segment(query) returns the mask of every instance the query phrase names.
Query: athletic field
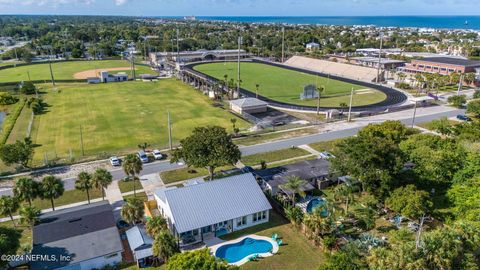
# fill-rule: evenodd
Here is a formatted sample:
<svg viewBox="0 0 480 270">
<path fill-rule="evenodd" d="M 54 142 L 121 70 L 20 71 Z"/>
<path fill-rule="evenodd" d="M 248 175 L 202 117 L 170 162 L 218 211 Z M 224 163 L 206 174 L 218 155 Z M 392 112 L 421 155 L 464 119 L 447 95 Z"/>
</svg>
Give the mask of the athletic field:
<svg viewBox="0 0 480 270">
<path fill-rule="evenodd" d="M 57 89 L 52 89 L 50 85 L 40 85 L 44 100 L 48 105 L 47 112 L 35 117 L 31 138 L 39 146 L 35 149 L 34 162 L 37 166 L 42 163 L 47 152 L 49 160 L 55 157 L 62 158 L 70 157 L 70 149 L 76 160 L 81 159 L 81 136 L 82 134 L 85 156 L 93 157 L 127 153 L 138 150 L 137 145 L 146 142 L 150 144 L 152 148 L 164 148 L 168 146 L 167 111 L 171 112 L 173 141 L 177 143 L 183 138 L 189 135 L 195 126 L 220 125 L 231 131 L 233 126 L 229 120 L 236 117 L 224 109 L 215 107 L 208 98 L 192 88 L 174 79 L 168 79 L 155 82 L 129 82 L 92 85 L 80 84 L 59 84 Z M 250 126 L 247 122 L 237 118 L 237 125 L 240 129 Z"/>
<path fill-rule="evenodd" d="M 367 105 L 377 103 L 386 99 L 386 95 L 380 91 L 366 88 L 362 86 L 300 72 L 290 70 L 265 64 L 258 63 L 245 62 L 241 64 L 241 79 L 242 83 L 241 87 L 254 93 L 256 90 L 256 84 L 260 85 L 259 90 L 259 94 L 270 99 L 291 104 L 316 106 L 318 100 L 301 100 L 300 95 L 303 91 L 304 86 L 311 84 L 321 86 L 325 86 L 325 90 L 322 94 L 321 103 L 321 107 L 339 107 L 341 103 L 349 104 L 351 89 L 356 90 L 353 102 L 353 106 Z M 194 66 L 194 69 L 223 81 L 226 74 L 229 80 L 233 78 L 236 85 L 237 77 L 237 63 L 231 62 L 217 62 Z"/>
<path fill-rule="evenodd" d="M 52 69 L 54 74 L 54 78 L 58 80 L 72 80 L 80 73 L 88 71 L 93 71 L 95 74 L 95 70 L 100 71 L 103 69 L 116 69 L 118 70 L 111 73 L 116 73 L 121 71 L 130 74 L 130 63 L 125 60 L 97 60 L 95 61 L 72 61 L 52 63 Z M 51 78 L 50 71 L 48 63 L 44 63 L 40 64 L 34 64 L 0 70 L 0 82 L 17 82 L 27 80 L 29 80 L 28 74 L 30 76 L 30 80 L 36 81 L 37 80 L 50 80 Z M 149 67 L 138 65 L 136 65 L 137 74 L 144 74 L 153 72 Z"/>
</svg>

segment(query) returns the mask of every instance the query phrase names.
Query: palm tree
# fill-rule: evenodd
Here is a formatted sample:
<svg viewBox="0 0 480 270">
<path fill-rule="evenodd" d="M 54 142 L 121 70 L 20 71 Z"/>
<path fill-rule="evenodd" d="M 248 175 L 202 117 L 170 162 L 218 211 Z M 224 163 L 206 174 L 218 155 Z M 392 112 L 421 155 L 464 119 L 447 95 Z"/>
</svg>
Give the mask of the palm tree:
<svg viewBox="0 0 480 270">
<path fill-rule="evenodd" d="M 345 202 L 345 214 L 349 213 L 348 212 L 348 208 L 349 204 L 353 202 L 355 198 L 353 193 L 355 192 L 354 188 L 350 185 L 343 184 L 338 186 L 337 186 L 334 191 L 334 196 L 335 200 L 342 200 L 342 198 Z"/>
<path fill-rule="evenodd" d="M 257 83 L 255 86 L 256 86 L 256 98 L 258 98 L 258 95 L 260 84 Z"/>
<path fill-rule="evenodd" d="M 287 217 L 291 222 L 293 225 L 298 226 L 302 223 L 304 216 L 304 214 L 302 210 L 298 207 L 288 207 L 285 211 L 285 213 Z"/>
<path fill-rule="evenodd" d="M 90 195 L 89 193 L 92 188 L 93 188 L 92 176 L 88 173 L 86 172 L 82 172 L 77 176 L 77 180 L 75 182 L 75 187 L 76 189 L 81 191 L 85 191 L 87 195 L 88 204 L 90 204 Z"/>
<path fill-rule="evenodd" d="M 165 263 L 171 257 L 175 254 L 180 252 L 175 238 L 171 233 L 166 230 L 162 230 L 155 238 L 152 248 L 153 253 L 156 257 L 161 258 Z"/>
<path fill-rule="evenodd" d="M 130 154 L 126 156 L 124 161 L 122 165 L 124 171 L 126 175 L 133 178 L 133 185 L 134 197 L 136 197 L 136 186 L 135 188 L 136 175 L 139 175 L 143 167 L 142 168 L 142 163 L 140 159 L 137 155 L 133 154 Z"/>
<path fill-rule="evenodd" d="M 302 179 L 297 176 L 289 176 L 287 177 L 287 181 L 288 182 L 283 185 L 281 185 L 282 188 L 287 190 L 291 192 L 292 193 L 291 197 L 292 205 L 295 205 L 295 200 L 296 194 L 298 194 L 302 197 L 305 197 L 305 192 L 302 190 L 302 186 L 306 184 L 306 181 Z"/>
<path fill-rule="evenodd" d="M 154 237 L 162 231 L 167 229 L 167 224 L 166 219 L 161 216 L 155 216 L 153 217 L 147 221 L 146 226 L 146 230 L 149 235 L 153 237 Z"/>
<path fill-rule="evenodd" d="M 19 212 L 20 216 L 20 222 L 23 224 L 27 224 L 30 226 L 31 230 L 33 230 L 33 226 L 39 221 L 39 217 L 41 212 L 38 208 L 30 206 L 26 206 L 21 208 Z"/>
<path fill-rule="evenodd" d="M 112 183 L 113 179 L 113 178 L 110 172 L 105 169 L 101 168 L 98 168 L 93 175 L 92 179 L 92 183 L 95 188 L 100 189 L 101 189 L 102 193 L 102 200 L 106 199 L 105 198 L 105 189 Z"/>
<path fill-rule="evenodd" d="M 64 186 L 62 180 L 58 178 L 51 175 L 43 178 L 40 190 L 41 190 L 40 197 L 43 199 L 50 199 L 53 212 L 54 210 L 55 212 L 54 203 L 54 199 L 56 199 L 63 195 L 64 191 L 65 191 Z"/>
<path fill-rule="evenodd" d="M 7 216 L 9 216 L 12 222 L 14 227 L 16 227 L 16 225 L 13 218 L 13 214 L 18 210 L 20 205 L 19 204 L 18 200 L 14 197 L 3 195 L 5 196 L 0 197 L 0 215 Z"/>
<path fill-rule="evenodd" d="M 32 202 L 39 194 L 39 187 L 38 182 L 37 182 L 30 178 L 21 178 L 17 180 L 13 189 L 14 196 L 20 201 L 22 202 L 27 201 L 30 207 L 31 205 L 32 207 Z"/>
<path fill-rule="evenodd" d="M 122 218 L 133 225 L 135 224 L 135 222 L 139 221 L 143 218 L 144 214 L 144 209 L 143 202 L 140 200 L 136 198 L 129 198 L 131 199 L 127 199 L 126 203 L 122 206 L 121 213 Z"/>
</svg>

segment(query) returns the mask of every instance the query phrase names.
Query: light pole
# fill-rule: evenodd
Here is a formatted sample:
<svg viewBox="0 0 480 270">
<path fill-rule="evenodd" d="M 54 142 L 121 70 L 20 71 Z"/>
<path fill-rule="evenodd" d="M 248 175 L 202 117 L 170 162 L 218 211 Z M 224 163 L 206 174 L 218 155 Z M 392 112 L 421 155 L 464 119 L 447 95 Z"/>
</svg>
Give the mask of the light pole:
<svg viewBox="0 0 480 270">
<path fill-rule="evenodd" d="M 352 110 L 353 98 L 354 90 L 352 86 L 350 98 L 349 110 L 348 114 L 348 118 L 347 122 L 351 122 L 351 114 Z"/>
<path fill-rule="evenodd" d="M 49 57 L 49 68 L 52 82 L 53 86 L 56 86 L 53 72 L 52 67 L 51 58 L 53 53 L 51 49 L 50 52 L 51 55 Z"/>
<path fill-rule="evenodd" d="M 461 95 L 460 94 L 460 92 L 463 86 L 464 76 L 464 74 L 462 74 L 459 81 L 459 84 L 457 92 L 457 96 Z"/>
<path fill-rule="evenodd" d="M 410 126 L 413 128 L 415 124 L 416 113 L 417 109 L 417 100 L 415 100 L 414 109 L 412 121 L 412 125 Z"/>
<path fill-rule="evenodd" d="M 172 142 L 172 137 L 171 120 L 170 113 L 168 110 L 168 127 L 169 143 L 169 149 L 171 150 L 173 149 Z"/>
<path fill-rule="evenodd" d="M 377 71 L 377 77 L 376 82 L 379 83 L 380 81 L 380 77 L 381 61 L 383 45 L 383 35 L 384 37 L 383 33 L 380 33 L 380 46 L 379 55 Z"/>
<path fill-rule="evenodd" d="M 239 36 L 238 39 L 238 72 L 237 76 L 238 74 L 237 80 L 238 78 L 237 85 L 237 98 L 240 91 L 241 72 L 240 59 L 240 55 L 241 45 L 243 40 L 241 36 Z"/>
<path fill-rule="evenodd" d="M 284 59 L 285 53 L 284 54 L 285 46 L 285 29 L 286 28 L 282 27 L 282 55 L 281 62 L 284 63 Z"/>
</svg>

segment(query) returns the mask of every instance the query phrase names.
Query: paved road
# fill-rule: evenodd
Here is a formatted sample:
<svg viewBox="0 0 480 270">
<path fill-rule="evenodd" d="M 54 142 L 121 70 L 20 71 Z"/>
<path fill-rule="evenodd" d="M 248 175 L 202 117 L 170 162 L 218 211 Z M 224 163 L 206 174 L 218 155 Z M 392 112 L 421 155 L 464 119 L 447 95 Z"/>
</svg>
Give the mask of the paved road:
<svg viewBox="0 0 480 270">
<path fill-rule="evenodd" d="M 333 140 L 353 136 L 362 128 L 371 123 L 382 122 L 386 120 L 391 120 L 395 119 L 399 120 L 406 125 L 412 125 L 413 110 L 397 112 L 357 119 L 352 123 L 338 123 L 328 124 L 331 130 L 322 133 L 271 142 L 256 145 L 240 147 L 243 156 L 250 155 L 278 150 L 285 149 L 294 146 L 309 144 L 316 142 Z M 453 117 L 459 114 L 464 114 L 466 110 L 455 109 L 451 109 L 438 106 L 439 107 L 419 108 L 415 123 L 420 123 L 427 122 L 445 117 Z M 184 165 L 175 163 L 171 165 L 169 161 L 161 161 L 144 165 L 140 176 L 171 170 L 183 167 Z M 119 180 L 126 176 L 121 168 L 110 169 L 114 180 Z M 66 190 L 74 189 L 75 178 L 64 179 Z M 0 191 L 0 195 L 8 195 L 12 194 L 11 189 Z"/>
</svg>

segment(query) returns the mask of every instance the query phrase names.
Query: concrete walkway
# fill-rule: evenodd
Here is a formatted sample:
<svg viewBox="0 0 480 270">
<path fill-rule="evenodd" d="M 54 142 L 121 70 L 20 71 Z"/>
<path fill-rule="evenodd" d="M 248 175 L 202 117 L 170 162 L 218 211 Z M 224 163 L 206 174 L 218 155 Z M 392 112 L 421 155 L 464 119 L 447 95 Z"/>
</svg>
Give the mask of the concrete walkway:
<svg viewBox="0 0 480 270">
<path fill-rule="evenodd" d="M 320 152 L 314 149 L 308 145 L 301 145 L 297 147 L 307 151 L 312 154 L 318 156 L 316 157 L 320 157 Z"/>
</svg>

